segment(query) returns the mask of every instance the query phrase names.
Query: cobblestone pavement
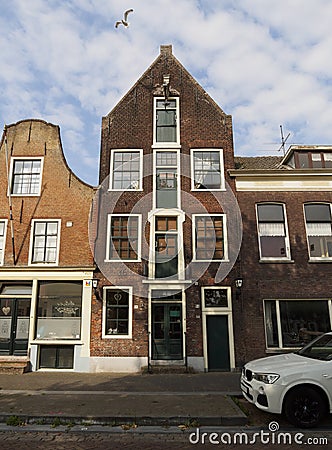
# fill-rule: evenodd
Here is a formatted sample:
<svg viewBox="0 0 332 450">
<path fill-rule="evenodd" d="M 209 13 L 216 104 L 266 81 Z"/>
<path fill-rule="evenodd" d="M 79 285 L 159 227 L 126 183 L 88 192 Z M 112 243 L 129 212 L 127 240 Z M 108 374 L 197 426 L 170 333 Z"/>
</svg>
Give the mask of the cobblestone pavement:
<svg viewBox="0 0 332 450">
<path fill-rule="evenodd" d="M 6 450 L 28 450 L 32 449 L 41 450 L 93 450 L 97 449 L 110 450 L 125 449 L 136 450 L 141 448 L 145 450 L 168 449 L 172 450 L 203 449 L 239 449 L 251 448 L 256 450 L 275 449 L 293 450 L 299 448 L 332 449 L 332 431 L 324 430 L 307 431 L 303 433 L 298 430 L 288 430 L 282 435 L 277 432 L 273 433 L 266 431 L 262 438 L 259 429 L 242 429 L 234 430 L 220 429 L 201 431 L 194 429 L 183 432 L 170 433 L 164 431 L 146 432 L 131 431 L 109 432 L 93 432 L 39 431 L 10 430 L 0 432 L 0 448 Z"/>
</svg>

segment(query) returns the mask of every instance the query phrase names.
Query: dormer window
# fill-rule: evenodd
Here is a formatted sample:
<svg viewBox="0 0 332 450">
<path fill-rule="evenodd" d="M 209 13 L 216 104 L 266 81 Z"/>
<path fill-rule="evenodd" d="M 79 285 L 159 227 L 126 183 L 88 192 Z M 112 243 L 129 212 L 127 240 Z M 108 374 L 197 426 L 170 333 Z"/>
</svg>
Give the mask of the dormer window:
<svg viewBox="0 0 332 450">
<path fill-rule="evenodd" d="M 311 169 L 332 168 L 332 152 L 324 151 L 294 151 L 293 155 L 289 159 L 287 163 L 289 166 L 298 169 Z"/>
<path fill-rule="evenodd" d="M 154 144 L 158 146 L 164 146 L 164 144 L 171 145 L 179 144 L 179 113 L 178 111 L 179 107 L 179 103 L 178 98 L 155 98 L 155 112 L 154 116 L 155 120 L 154 135 Z"/>
</svg>

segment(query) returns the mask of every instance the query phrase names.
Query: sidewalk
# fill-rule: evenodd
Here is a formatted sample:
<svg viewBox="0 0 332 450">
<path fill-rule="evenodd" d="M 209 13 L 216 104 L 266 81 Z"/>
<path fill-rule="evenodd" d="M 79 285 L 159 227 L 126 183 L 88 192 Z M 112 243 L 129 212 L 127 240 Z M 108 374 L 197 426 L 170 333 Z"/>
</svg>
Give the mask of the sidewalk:
<svg viewBox="0 0 332 450">
<path fill-rule="evenodd" d="M 9 417 L 16 417 L 24 422 L 35 423 L 52 423 L 59 420 L 63 423 L 83 423 L 117 425 L 129 423 L 139 425 L 168 425 L 193 424 L 217 426 L 234 426 L 247 424 L 246 416 L 232 400 L 230 395 L 240 395 L 239 380 L 240 375 L 236 373 L 163 374 L 122 374 L 100 373 L 34 372 L 21 375 L 0 374 L 0 422 L 7 422 Z"/>
</svg>

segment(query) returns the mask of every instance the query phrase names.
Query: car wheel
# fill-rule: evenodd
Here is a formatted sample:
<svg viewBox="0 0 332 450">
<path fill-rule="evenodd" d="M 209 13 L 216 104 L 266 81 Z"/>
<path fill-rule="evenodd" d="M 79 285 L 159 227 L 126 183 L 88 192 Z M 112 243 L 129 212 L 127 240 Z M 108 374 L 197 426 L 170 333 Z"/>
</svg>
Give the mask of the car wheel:
<svg viewBox="0 0 332 450">
<path fill-rule="evenodd" d="M 290 391 L 286 397 L 284 403 L 284 410 L 286 417 L 292 424 L 301 428 L 305 428 L 314 427 L 318 425 L 327 413 L 326 404 L 322 395 L 314 389 L 310 387 L 297 387 Z"/>
</svg>

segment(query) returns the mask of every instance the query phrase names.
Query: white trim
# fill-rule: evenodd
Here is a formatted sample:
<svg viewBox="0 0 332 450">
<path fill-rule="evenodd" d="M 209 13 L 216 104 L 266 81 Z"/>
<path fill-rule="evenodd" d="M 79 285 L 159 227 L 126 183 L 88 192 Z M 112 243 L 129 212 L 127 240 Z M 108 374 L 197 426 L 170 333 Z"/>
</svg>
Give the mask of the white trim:
<svg viewBox="0 0 332 450">
<path fill-rule="evenodd" d="M 212 263 L 217 262 L 229 262 L 228 255 L 228 249 L 227 226 L 227 218 L 226 214 L 222 213 L 211 213 L 209 214 L 192 214 L 192 243 L 193 249 L 192 247 L 193 260 L 191 261 L 198 262 L 206 262 L 208 261 Z M 223 223 L 224 255 L 224 259 L 196 259 L 196 227 L 195 225 L 197 217 L 222 217 Z"/>
<path fill-rule="evenodd" d="M 133 286 L 104 286 L 103 291 L 103 295 L 102 318 L 102 339 L 132 339 L 132 333 L 133 311 Z M 119 335 L 114 334 L 110 335 L 105 333 L 106 323 L 106 296 L 107 290 L 120 290 L 128 292 L 128 334 L 124 335 L 123 334 Z"/>
<path fill-rule="evenodd" d="M 6 250 L 7 232 L 8 219 L 0 219 L 0 222 L 3 222 L 4 224 L 3 242 L 3 245 L 2 256 L 0 252 L 0 265 L 1 267 L 4 263 L 5 251 Z"/>
<path fill-rule="evenodd" d="M 260 261 L 279 262 L 286 261 L 291 261 L 290 239 L 289 238 L 288 223 L 287 219 L 286 206 L 283 202 L 271 202 L 267 201 L 265 202 L 259 202 L 255 204 L 256 216 L 256 225 L 258 241 Z M 269 206 L 273 205 L 282 206 L 283 210 L 284 219 L 283 226 L 284 224 L 285 234 L 284 238 L 285 240 L 285 247 L 286 255 L 284 256 L 263 257 L 262 252 L 260 238 L 261 236 L 259 230 L 258 210 L 258 206 L 265 206 L 263 205 Z"/>
<path fill-rule="evenodd" d="M 142 191 L 143 189 L 143 151 L 142 149 L 130 148 L 117 148 L 115 149 L 111 149 L 110 156 L 110 167 L 109 186 L 108 190 L 111 191 L 121 192 L 128 191 Z M 139 171 L 139 185 L 137 188 L 129 189 L 131 188 L 123 189 L 117 189 L 113 188 L 113 177 L 114 157 L 114 153 L 117 153 L 115 152 L 129 153 L 138 152 L 139 154 L 139 164 L 140 162 Z"/>
<path fill-rule="evenodd" d="M 230 369 L 233 370 L 235 369 L 235 355 L 234 342 L 233 323 L 232 304 L 231 287 L 223 286 L 215 286 L 211 287 L 205 286 L 201 288 L 201 297 L 202 319 L 203 341 L 204 371 L 209 371 L 208 362 L 208 353 L 207 330 L 207 316 L 215 315 L 216 316 L 227 316 L 228 320 L 229 353 Z M 228 307 L 205 307 L 205 290 L 209 290 L 212 289 L 222 289 L 227 290 Z"/>
<path fill-rule="evenodd" d="M 153 148 L 179 148 L 180 144 L 180 114 L 179 101 L 179 97 L 169 97 L 169 100 L 176 100 L 176 142 L 156 142 L 156 125 L 157 111 L 156 104 L 157 106 L 157 101 L 166 99 L 163 97 L 154 97 L 153 102 Z"/>
<path fill-rule="evenodd" d="M 44 157 L 42 156 L 34 157 L 16 156 L 12 156 L 10 161 L 9 178 L 7 190 L 7 196 L 16 197 L 39 197 L 41 194 L 41 190 L 43 173 L 44 161 Z M 14 162 L 18 160 L 22 160 L 29 161 L 38 160 L 41 162 L 40 171 L 40 177 L 39 182 L 38 193 L 33 193 L 23 194 L 25 193 L 16 194 L 12 192 L 13 172 L 14 166 Z"/>
<path fill-rule="evenodd" d="M 58 266 L 59 262 L 60 245 L 61 227 L 61 219 L 43 218 L 39 218 L 37 219 L 32 219 L 31 224 L 30 239 L 29 250 L 28 265 L 37 267 L 40 266 L 46 267 Z M 34 229 L 35 223 L 45 223 L 47 222 L 57 222 L 58 226 L 56 257 L 55 262 L 33 262 L 32 259 L 33 255 L 34 239 Z"/>
<path fill-rule="evenodd" d="M 142 214 L 132 214 L 112 213 L 107 215 L 107 229 L 106 250 L 106 254 L 104 262 L 110 262 L 114 263 L 119 262 L 141 262 L 141 252 L 142 230 Z M 118 258 L 110 259 L 110 251 L 109 253 L 110 248 L 111 226 L 111 217 L 138 217 L 138 225 L 137 248 L 137 259 L 124 259 Z"/>
<path fill-rule="evenodd" d="M 225 185 L 224 158 L 223 157 L 223 148 L 191 148 L 190 150 L 191 172 L 191 191 L 200 192 L 205 192 L 224 191 L 226 190 Z M 219 152 L 220 160 L 219 158 L 220 166 L 220 176 L 221 180 L 220 181 L 221 183 L 220 188 L 216 189 L 201 189 L 195 188 L 194 177 L 195 168 L 194 167 L 194 153 L 197 152 L 213 152 L 211 151 L 218 152 Z"/>
</svg>

